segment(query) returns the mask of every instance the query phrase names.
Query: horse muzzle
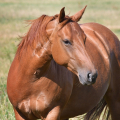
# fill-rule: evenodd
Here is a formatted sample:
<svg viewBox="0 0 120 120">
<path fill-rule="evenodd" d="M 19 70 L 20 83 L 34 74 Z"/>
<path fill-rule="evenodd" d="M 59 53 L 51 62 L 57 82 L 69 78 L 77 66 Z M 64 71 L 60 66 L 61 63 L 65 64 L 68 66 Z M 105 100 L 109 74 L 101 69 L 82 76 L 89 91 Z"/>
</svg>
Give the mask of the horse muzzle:
<svg viewBox="0 0 120 120">
<path fill-rule="evenodd" d="M 82 85 L 90 85 L 95 83 L 98 75 L 97 71 L 93 72 L 95 73 L 90 72 L 86 75 L 82 74 L 81 76 L 79 73 L 79 80 Z M 83 76 L 83 77 L 82 78 L 82 76 Z M 85 78 L 85 76 L 86 76 L 86 77 Z"/>
<path fill-rule="evenodd" d="M 88 78 L 88 82 L 92 83 L 93 85 L 95 83 L 98 75 L 97 70 L 96 73 L 92 74 L 93 73 L 88 73 L 87 78 Z"/>
</svg>

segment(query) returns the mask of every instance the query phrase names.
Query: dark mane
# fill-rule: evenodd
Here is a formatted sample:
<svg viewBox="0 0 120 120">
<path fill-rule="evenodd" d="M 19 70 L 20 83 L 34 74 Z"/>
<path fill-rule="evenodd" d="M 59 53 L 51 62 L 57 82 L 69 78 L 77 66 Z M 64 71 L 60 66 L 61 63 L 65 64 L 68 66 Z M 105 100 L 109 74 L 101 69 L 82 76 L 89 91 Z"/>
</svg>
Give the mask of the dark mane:
<svg viewBox="0 0 120 120">
<path fill-rule="evenodd" d="M 29 22 L 31 25 L 31 26 L 28 32 L 25 36 L 22 37 L 22 40 L 18 46 L 18 48 L 17 52 L 20 52 L 22 48 L 23 49 L 26 49 L 28 46 L 29 44 L 32 48 L 34 45 L 34 43 L 37 43 L 42 47 L 45 41 L 46 43 L 47 39 L 47 35 L 45 30 L 48 22 L 52 20 L 54 17 L 50 17 L 45 15 L 43 15 L 37 19 L 29 21 Z"/>
</svg>

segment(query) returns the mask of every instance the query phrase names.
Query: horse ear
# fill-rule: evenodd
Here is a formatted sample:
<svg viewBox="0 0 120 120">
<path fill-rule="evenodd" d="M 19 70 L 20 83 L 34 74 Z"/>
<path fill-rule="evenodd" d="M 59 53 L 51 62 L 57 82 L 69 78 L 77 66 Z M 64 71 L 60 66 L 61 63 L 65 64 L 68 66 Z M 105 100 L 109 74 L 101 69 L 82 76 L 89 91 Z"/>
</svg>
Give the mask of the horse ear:
<svg viewBox="0 0 120 120">
<path fill-rule="evenodd" d="M 83 9 L 76 13 L 75 15 L 71 16 L 72 20 L 77 22 L 81 19 L 84 12 L 87 6 L 87 4 Z"/>
<path fill-rule="evenodd" d="M 60 23 L 64 20 L 65 16 L 65 10 L 64 12 L 65 7 L 63 7 L 60 11 L 60 13 L 58 17 L 59 23 Z"/>
</svg>

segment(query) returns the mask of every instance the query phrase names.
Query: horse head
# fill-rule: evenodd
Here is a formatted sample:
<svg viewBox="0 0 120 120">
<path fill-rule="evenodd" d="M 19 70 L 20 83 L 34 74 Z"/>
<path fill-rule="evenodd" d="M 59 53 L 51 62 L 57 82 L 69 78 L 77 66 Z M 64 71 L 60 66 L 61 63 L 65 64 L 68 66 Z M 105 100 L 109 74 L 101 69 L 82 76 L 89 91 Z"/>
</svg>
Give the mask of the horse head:
<svg viewBox="0 0 120 120">
<path fill-rule="evenodd" d="M 77 22 L 80 20 L 84 12 L 86 7 L 74 15 L 70 17 L 65 15 L 64 8 L 61 9 L 60 14 L 55 16 L 55 17 L 53 20 L 49 22 L 46 28 L 47 34 L 48 34 L 51 45 L 51 53 L 54 60 L 57 63 L 64 66 L 72 72 L 77 75 L 81 84 L 86 85 L 84 84 L 89 85 L 95 83 L 97 76 L 97 71 L 94 66 L 88 54 L 87 53 L 85 46 L 86 36 L 83 30 L 82 30 Z"/>
</svg>

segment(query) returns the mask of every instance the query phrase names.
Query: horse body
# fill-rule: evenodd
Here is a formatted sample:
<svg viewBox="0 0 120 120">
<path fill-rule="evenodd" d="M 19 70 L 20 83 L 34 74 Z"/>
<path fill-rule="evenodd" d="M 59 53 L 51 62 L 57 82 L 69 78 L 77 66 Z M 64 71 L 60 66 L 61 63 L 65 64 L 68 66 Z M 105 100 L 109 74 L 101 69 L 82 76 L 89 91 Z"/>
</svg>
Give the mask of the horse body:
<svg viewBox="0 0 120 120">
<path fill-rule="evenodd" d="M 33 119 L 44 117 L 46 117 L 47 114 L 53 107 L 62 102 L 62 104 L 67 101 L 65 100 L 69 98 L 72 89 L 71 88 L 73 84 L 72 81 L 73 76 L 70 71 L 67 70 L 62 66 L 57 65 L 52 59 L 50 63 L 48 63 L 44 66 L 42 67 L 48 68 L 47 71 L 43 71 L 41 77 L 39 81 L 33 78 L 31 82 L 26 81 L 26 77 L 24 77 L 24 74 L 26 75 L 26 68 L 32 67 L 28 64 L 34 61 L 32 60 L 25 61 L 28 62 L 27 66 L 21 65 L 18 64 L 19 61 L 17 57 L 16 59 L 11 66 L 10 76 L 9 77 L 13 79 L 11 80 L 10 78 L 8 81 L 8 87 L 11 88 L 8 92 L 8 93 L 10 96 L 9 98 L 14 107 L 16 107 L 20 110 L 17 111 L 21 113 L 18 114 L 24 114 L 22 115 L 24 119 L 25 118 L 27 117 L 23 116 L 31 113 L 31 114 L 28 118 Z M 18 65 L 18 70 L 16 70 L 15 74 L 13 74 L 14 68 L 15 65 L 15 69 Z M 19 75 L 23 77 L 22 81 L 20 76 L 20 82 L 19 80 Z M 14 83 L 12 82 L 11 84 L 11 82 L 14 78 Z M 22 59 L 25 60 L 26 58 L 26 57 Z M 14 76 L 11 76 L 11 72 L 12 74 Z M 28 73 L 31 72 L 33 71 L 29 71 Z M 37 59 L 39 58 L 34 58 Z M 65 82 L 64 80 L 65 78 Z M 52 91 L 52 95 L 51 93 Z"/>
<path fill-rule="evenodd" d="M 73 59 L 68 60 L 68 56 L 64 51 L 65 47 L 62 51 L 61 49 L 61 42 L 56 50 L 57 51 L 61 50 L 62 54 L 61 55 L 62 59 L 61 61 L 57 58 L 61 58 L 53 51 L 51 49 L 55 50 L 55 46 L 50 47 L 50 41 L 46 41 L 44 45 L 39 50 L 39 46 L 34 43 L 35 49 L 30 46 L 27 46 L 26 49 L 22 49 L 18 50 L 10 69 L 8 77 L 7 88 L 8 95 L 14 109 L 16 118 L 18 120 L 33 120 L 41 118 L 47 120 L 54 120 L 65 119 L 79 115 L 83 114 L 94 109 L 94 107 L 98 105 L 103 98 L 106 101 L 109 107 L 113 120 L 119 120 L 119 111 L 117 111 L 119 106 L 119 81 L 120 75 L 119 77 L 120 65 L 120 44 L 116 36 L 109 30 L 105 27 L 101 25 L 94 23 L 89 23 L 80 25 L 80 27 L 86 36 L 85 44 L 85 48 L 86 52 L 80 51 L 84 53 L 79 55 L 81 56 L 86 55 L 83 61 L 88 61 L 88 63 L 83 63 L 82 69 L 84 76 L 81 77 L 80 71 L 81 72 L 79 68 L 73 70 L 75 64 L 72 64 Z M 80 83 L 79 77 L 78 73 L 79 73 L 81 78 L 87 79 L 83 77 L 87 74 L 85 68 L 84 70 L 84 66 L 88 67 L 87 71 L 91 71 L 90 75 L 96 76 L 95 69 L 97 69 L 98 76 L 95 84 L 89 85 L 82 85 L 81 83 L 91 84 L 92 82 L 85 81 Z M 52 40 L 52 44 L 59 44 L 55 42 L 53 38 L 58 38 L 54 34 L 58 29 L 53 30 L 57 22 L 55 20 L 54 25 L 49 23 L 50 27 L 49 31 L 51 37 L 51 29 L 52 31 L 52 36 L 50 39 Z M 68 35 L 70 36 L 68 29 L 72 26 L 76 27 L 76 23 L 71 23 L 65 28 L 60 29 L 66 32 L 66 36 Z M 73 31 L 76 34 L 78 34 L 79 28 Z M 70 61 L 69 66 L 64 63 Z M 65 32 L 59 34 L 59 36 L 64 33 L 65 35 Z M 72 36 L 68 38 L 68 39 L 72 39 Z M 81 64 L 80 61 L 77 65 Z M 58 21 L 61 21 L 60 17 Z M 20 45 L 24 46 L 24 43 Z M 66 51 L 69 51 L 68 47 Z M 68 54 L 72 54 L 68 52 Z M 79 72 L 75 72 L 78 70 Z M 76 16 L 72 17 L 75 18 Z M 67 67 L 68 69 L 64 68 Z M 112 108 L 115 107 L 115 109 Z"/>
<path fill-rule="evenodd" d="M 96 36 L 97 33 L 98 34 L 100 34 L 101 30 L 99 33 L 98 28 L 102 27 L 103 31 L 105 28 L 105 32 L 110 32 L 108 31 L 106 30 L 108 29 L 98 24 L 94 23 L 86 24 L 80 25 L 83 30 L 85 33 L 87 37 L 85 45 L 86 45 L 86 49 L 94 64 L 96 69 L 98 70 L 98 73 L 100 76 L 99 75 L 95 84 L 91 86 L 83 86 L 78 84 L 80 83 L 76 80 L 77 83 L 75 83 L 73 88 L 72 93 L 70 100 L 70 104 L 68 101 L 68 110 L 66 107 L 64 112 L 62 113 L 64 114 L 66 110 L 71 112 L 67 114 L 70 115 L 71 115 L 75 113 L 77 115 L 85 113 L 85 112 L 90 110 L 101 101 L 98 100 L 102 100 L 105 94 L 108 89 L 111 79 L 111 63 L 110 59 L 115 59 L 117 58 L 112 58 L 113 56 L 113 55 L 109 53 L 112 51 L 113 53 L 113 50 L 106 51 L 108 50 L 107 49 L 103 43 L 109 40 L 106 39 L 105 38 L 103 42 L 102 41 L 101 39 L 106 37 L 106 36 L 101 34 L 101 36 Z M 94 25 L 97 29 L 93 29 Z M 110 47 L 108 46 L 107 47 L 110 49 Z M 115 40 L 113 39 L 112 39 L 113 41 Z M 76 109 L 78 111 L 75 111 Z M 72 117 L 76 115 L 71 116 Z M 110 38 L 108 38 L 109 39 L 110 41 Z M 119 43 L 118 40 L 117 42 Z M 77 102 L 72 102 L 75 101 Z M 75 112 L 73 113 L 74 110 Z M 96 32 L 96 34 L 94 33 Z M 106 34 L 108 35 L 108 33 Z M 109 44 L 105 44 L 107 45 Z"/>
</svg>

